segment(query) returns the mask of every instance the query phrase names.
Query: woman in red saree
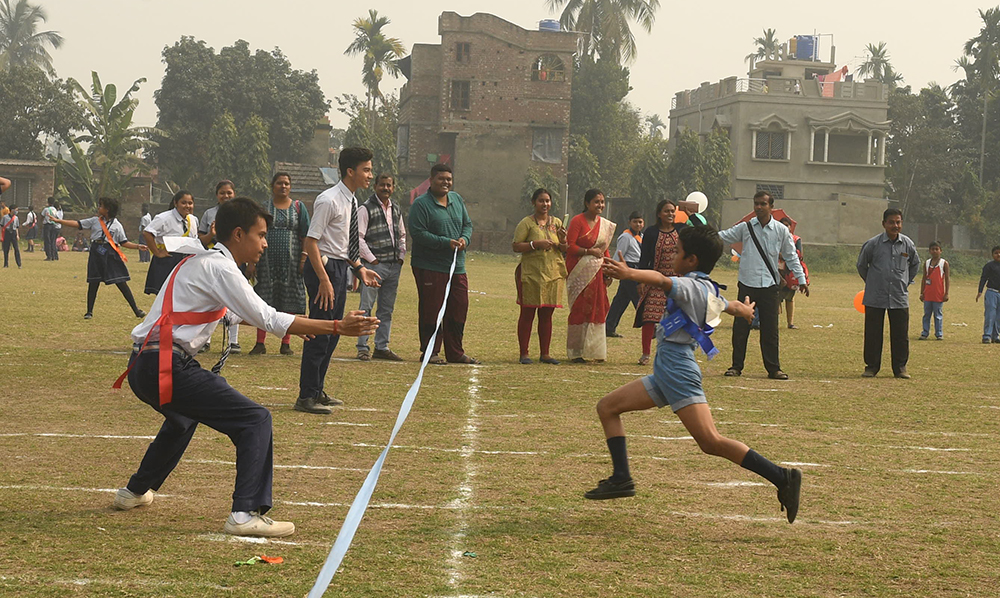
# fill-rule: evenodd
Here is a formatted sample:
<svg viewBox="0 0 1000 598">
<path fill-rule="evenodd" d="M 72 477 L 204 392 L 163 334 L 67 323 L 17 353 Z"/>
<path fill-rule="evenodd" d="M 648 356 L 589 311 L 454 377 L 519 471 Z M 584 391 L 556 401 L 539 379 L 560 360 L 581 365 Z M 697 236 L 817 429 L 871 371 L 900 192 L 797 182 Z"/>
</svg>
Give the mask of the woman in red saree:
<svg viewBox="0 0 1000 598">
<path fill-rule="evenodd" d="M 605 198 L 603 193 L 595 188 L 586 192 L 584 200 L 585 207 L 584 212 L 575 216 L 570 222 L 567 234 L 568 247 L 566 261 L 569 273 L 567 281 L 568 300 L 571 306 L 568 323 L 567 338 L 567 356 L 574 363 L 583 363 L 589 360 L 604 361 L 606 357 L 605 321 L 610 307 L 606 288 L 610 282 L 602 273 L 603 257 L 609 257 L 608 249 L 613 239 L 615 224 L 599 216 L 605 208 Z"/>
</svg>

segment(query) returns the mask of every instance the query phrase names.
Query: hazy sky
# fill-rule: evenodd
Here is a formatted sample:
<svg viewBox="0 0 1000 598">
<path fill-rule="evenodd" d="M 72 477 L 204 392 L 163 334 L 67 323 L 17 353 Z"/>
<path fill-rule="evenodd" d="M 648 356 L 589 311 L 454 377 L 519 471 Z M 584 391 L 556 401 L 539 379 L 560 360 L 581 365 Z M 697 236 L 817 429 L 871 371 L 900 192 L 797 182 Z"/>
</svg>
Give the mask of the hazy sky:
<svg viewBox="0 0 1000 598">
<path fill-rule="evenodd" d="M 408 53 L 414 43 L 438 43 L 437 16 L 445 10 L 465 15 L 486 11 L 526 28 L 536 29 L 539 19 L 554 18 L 545 0 L 379 0 L 357 3 L 340 0 L 65 0 L 31 0 L 47 9 L 49 20 L 45 28 L 58 31 L 66 38 L 63 47 L 53 53 L 57 75 L 89 82 L 91 69 L 98 71 L 104 81 L 124 87 L 142 76 L 149 80 L 140 90 L 139 124 L 154 125 L 157 111 L 152 97 L 163 75 L 161 50 L 186 34 L 204 40 L 217 51 L 239 39 L 248 40 L 252 49 L 280 47 L 296 69 L 317 70 L 324 93 L 329 100 L 342 93 L 364 94 L 360 81 L 360 57 L 348 58 L 342 53 L 353 38 L 351 22 L 372 7 L 392 20 L 385 32 L 402 40 Z M 744 57 L 753 50 L 752 40 L 766 27 L 775 28 L 780 39 L 813 32 L 833 34 L 837 63 L 855 69 L 868 42 L 886 41 L 895 67 L 916 90 L 932 81 L 947 85 L 960 78 L 952 67 L 965 41 L 980 31 L 979 9 L 991 6 L 971 1 L 845 0 L 838 2 L 758 2 L 727 0 L 712 2 L 662 2 L 651 35 L 636 29 L 638 58 L 631 66 L 631 101 L 645 114 L 659 113 L 666 122 L 671 97 L 678 91 L 733 75 L 746 76 Z M 333 105 L 330 116 L 335 126 L 346 127 L 346 119 Z M 388 79 L 382 84 L 385 93 L 398 88 L 404 82 Z M 824 37 L 824 60 L 828 42 Z"/>
</svg>

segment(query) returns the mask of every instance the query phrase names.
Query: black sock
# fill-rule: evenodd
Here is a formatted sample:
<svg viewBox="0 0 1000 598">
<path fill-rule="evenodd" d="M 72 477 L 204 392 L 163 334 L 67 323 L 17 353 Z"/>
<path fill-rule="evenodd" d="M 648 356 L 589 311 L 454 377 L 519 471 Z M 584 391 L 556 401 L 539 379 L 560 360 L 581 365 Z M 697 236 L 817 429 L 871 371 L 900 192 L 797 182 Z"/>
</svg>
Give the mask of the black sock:
<svg viewBox="0 0 1000 598">
<path fill-rule="evenodd" d="M 757 453 L 753 449 L 749 449 L 740 466 L 763 477 L 779 488 L 783 486 L 787 481 L 785 470 Z"/>
<path fill-rule="evenodd" d="M 99 287 L 101 283 L 99 282 L 90 282 L 88 287 L 87 302 L 87 313 L 92 313 L 96 299 Z"/>
<path fill-rule="evenodd" d="M 628 463 L 628 459 L 626 447 L 626 438 L 623 436 L 608 438 L 606 441 L 611 455 L 613 466 L 613 470 L 612 479 L 618 481 L 631 479 Z"/>
<path fill-rule="evenodd" d="M 138 314 L 139 310 L 137 306 L 133 295 L 129 287 L 126 282 L 121 282 L 116 285 L 132 309 L 135 314 Z"/>
</svg>

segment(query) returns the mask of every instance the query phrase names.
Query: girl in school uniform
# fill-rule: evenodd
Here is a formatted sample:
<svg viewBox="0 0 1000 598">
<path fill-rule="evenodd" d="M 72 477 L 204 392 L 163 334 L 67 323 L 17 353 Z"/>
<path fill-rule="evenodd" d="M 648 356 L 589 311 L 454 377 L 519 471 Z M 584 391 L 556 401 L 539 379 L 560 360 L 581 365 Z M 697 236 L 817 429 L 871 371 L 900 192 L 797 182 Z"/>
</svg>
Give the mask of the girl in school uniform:
<svg viewBox="0 0 1000 598">
<path fill-rule="evenodd" d="M 87 311 L 83 319 L 91 319 L 97 294 L 102 282 L 107 285 L 115 284 L 128 303 L 136 317 L 145 317 L 145 312 L 138 308 L 130 288 L 127 283 L 131 279 L 125 263 L 125 258 L 119 247 L 123 246 L 130 249 L 145 249 L 144 245 L 129 242 L 122 226 L 116 219 L 119 209 L 118 200 L 104 197 L 99 199 L 98 215 L 82 220 L 65 220 L 53 217 L 52 222 L 72 228 L 89 231 L 91 244 L 88 261 L 87 272 L 88 291 L 87 298 Z"/>
<path fill-rule="evenodd" d="M 33 204 L 28 204 L 28 212 L 25 219 L 24 225 L 26 229 L 25 239 L 28 241 L 27 252 L 34 252 L 34 243 L 37 236 L 37 227 L 38 221 L 34 209 Z"/>
<path fill-rule="evenodd" d="M 156 295 L 173 269 L 187 255 L 179 252 L 168 252 L 164 245 L 164 237 L 187 237 L 198 239 L 198 219 L 193 215 L 194 203 L 192 194 L 184 189 L 174 195 L 171 201 L 172 209 L 157 215 L 143 231 L 143 236 L 153 256 L 148 270 L 144 293 Z"/>
</svg>

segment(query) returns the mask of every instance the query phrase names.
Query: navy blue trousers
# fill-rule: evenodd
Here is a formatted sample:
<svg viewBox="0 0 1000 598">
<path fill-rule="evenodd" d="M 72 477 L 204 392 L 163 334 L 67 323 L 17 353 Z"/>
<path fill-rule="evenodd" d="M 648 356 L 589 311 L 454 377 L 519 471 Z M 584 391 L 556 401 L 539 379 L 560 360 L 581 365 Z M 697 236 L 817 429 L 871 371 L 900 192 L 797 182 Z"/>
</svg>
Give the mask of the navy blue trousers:
<svg viewBox="0 0 1000 598">
<path fill-rule="evenodd" d="M 228 436 L 236 448 L 236 477 L 232 510 L 266 512 L 272 505 L 273 453 L 272 419 L 269 411 L 232 388 L 223 377 L 202 368 L 194 358 L 173 353 L 173 401 L 161 408 L 159 404 L 158 352 L 146 349 L 137 359 L 133 353 L 134 366 L 128 375 L 128 382 L 136 396 L 162 415 L 165 420 L 156 437 L 149 446 L 137 472 L 131 478 L 126 487 L 139 496 L 150 489 L 158 490 L 179 462 L 200 422 Z"/>
<path fill-rule="evenodd" d="M 304 342 L 300 367 L 299 398 L 315 397 L 323 391 L 325 379 L 332 355 L 340 339 L 340 335 L 317 335 L 313 339 Z M 308 295 L 309 305 L 309 318 L 321 320 L 342 320 L 345 311 L 347 288 L 347 261 L 330 259 L 324 267 L 333 286 L 334 294 L 334 303 L 331 309 L 321 309 L 315 301 L 318 294 L 319 280 L 308 258 L 304 267 L 303 276 Z"/>
</svg>

